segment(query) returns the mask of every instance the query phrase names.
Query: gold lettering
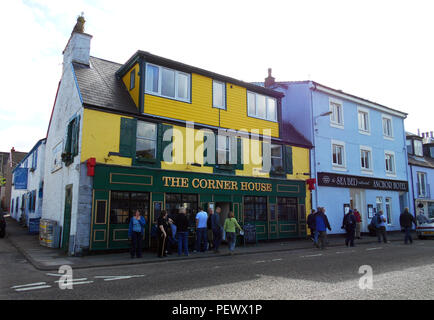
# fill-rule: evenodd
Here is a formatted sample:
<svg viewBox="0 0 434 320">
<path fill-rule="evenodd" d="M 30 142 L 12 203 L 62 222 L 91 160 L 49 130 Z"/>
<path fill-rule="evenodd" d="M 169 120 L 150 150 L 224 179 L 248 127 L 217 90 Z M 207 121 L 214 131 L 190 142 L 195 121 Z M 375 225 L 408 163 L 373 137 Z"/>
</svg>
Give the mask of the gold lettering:
<svg viewBox="0 0 434 320">
<path fill-rule="evenodd" d="M 215 184 L 216 181 L 215 180 L 211 180 L 211 178 L 208 182 L 208 188 L 211 189 L 216 189 Z"/>
<path fill-rule="evenodd" d="M 253 191 L 255 186 L 254 187 L 254 183 L 253 182 L 249 182 L 251 183 L 248 183 L 248 189 L 249 191 Z"/>
<path fill-rule="evenodd" d="M 181 183 L 182 181 L 181 187 L 184 188 L 188 188 L 189 184 L 188 185 L 189 179 L 187 178 L 182 178 Z"/>
<path fill-rule="evenodd" d="M 267 184 L 267 190 L 268 192 L 272 192 L 272 184 Z"/>
<path fill-rule="evenodd" d="M 241 191 L 247 191 L 247 182 L 241 182 Z"/>
<path fill-rule="evenodd" d="M 223 181 L 219 180 L 217 180 L 216 183 L 216 189 L 220 190 L 223 189 Z"/>
<path fill-rule="evenodd" d="M 231 182 L 229 181 L 224 181 L 224 189 L 226 190 L 230 190 L 230 188 Z"/>
<path fill-rule="evenodd" d="M 238 187 L 237 182 L 233 181 L 232 182 L 232 190 L 238 190 Z"/>
<path fill-rule="evenodd" d="M 201 180 L 200 181 L 200 188 L 202 189 L 206 189 L 207 187 L 207 180 L 203 179 Z"/>
<path fill-rule="evenodd" d="M 170 177 L 163 176 L 165 177 L 162 178 L 164 183 L 164 187 L 169 187 L 169 185 L 168 185 Z"/>
<path fill-rule="evenodd" d="M 199 180 L 200 179 L 196 178 L 194 180 L 193 178 L 192 184 L 193 188 L 197 189 L 198 187 L 199 189 Z"/>
<path fill-rule="evenodd" d="M 262 183 L 261 186 L 261 191 L 264 192 L 267 190 L 267 187 L 265 183 Z"/>
</svg>

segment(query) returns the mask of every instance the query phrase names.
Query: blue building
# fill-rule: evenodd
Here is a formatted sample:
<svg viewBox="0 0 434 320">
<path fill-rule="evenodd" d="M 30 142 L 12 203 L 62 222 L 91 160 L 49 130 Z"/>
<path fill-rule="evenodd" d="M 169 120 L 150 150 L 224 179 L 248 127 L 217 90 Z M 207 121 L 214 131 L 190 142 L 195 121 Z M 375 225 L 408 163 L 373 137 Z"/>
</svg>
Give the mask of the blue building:
<svg viewBox="0 0 434 320">
<path fill-rule="evenodd" d="M 382 210 L 387 218 L 387 230 L 400 230 L 399 216 L 403 209 L 409 205 L 406 142 L 404 123 L 407 114 L 359 97 L 325 86 L 313 81 L 285 82 L 275 82 L 270 70 L 264 86 L 283 92 L 285 96 L 282 100 L 282 135 L 286 124 L 291 124 L 315 146 L 311 152 L 311 177 L 316 179 L 316 188 L 312 192 L 312 207 L 325 207 L 332 229 L 332 233 L 342 233 L 341 226 L 344 213 L 349 208 L 358 209 L 362 216 L 362 232 L 368 232 L 368 225 L 375 212 Z"/>
<path fill-rule="evenodd" d="M 410 185 L 410 196 L 412 200 L 409 207 L 412 213 L 423 214 L 430 218 L 434 218 L 434 191 L 432 187 L 434 184 L 434 143 L 433 132 L 429 133 L 423 133 L 422 137 L 418 135 L 407 133 L 408 168 Z"/>
</svg>

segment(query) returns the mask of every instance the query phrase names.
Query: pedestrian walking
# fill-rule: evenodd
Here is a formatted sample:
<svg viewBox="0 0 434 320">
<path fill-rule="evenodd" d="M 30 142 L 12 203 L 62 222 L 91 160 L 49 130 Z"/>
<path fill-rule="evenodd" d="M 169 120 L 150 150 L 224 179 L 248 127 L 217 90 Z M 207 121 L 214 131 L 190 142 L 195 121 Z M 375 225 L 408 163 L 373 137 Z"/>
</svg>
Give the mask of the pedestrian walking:
<svg viewBox="0 0 434 320">
<path fill-rule="evenodd" d="M 182 252 L 183 252 L 185 256 L 189 256 L 188 245 L 188 226 L 189 224 L 188 219 L 186 215 L 186 208 L 182 207 L 181 207 L 178 214 L 177 214 L 173 223 L 176 227 L 177 231 L 178 249 L 178 256 L 181 256 Z"/>
<path fill-rule="evenodd" d="M 199 206 L 199 211 L 196 215 L 196 252 L 204 252 L 206 251 L 207 243 L 207 224 L 208 216 L 206 212 L 200 207 Z"/>
<path fill-rule="evenodd" d="M 375 226 L 376 233 L 378 241 L 379 243 L 383 242 L 381 241 L 383 238 L 384 243 L 388 243 L 387 239 L 386 230 L 386 219 L 383 214 L 383 210 L 379 210 L 374 216 L 372 219 L 371 223 Z"/>
<path fill-rule="evenodd" d="M 146 221 L 139 210 L 136 209 L 135 216 L 130 219 L 128 234 L 128 237 L 131 242 L 131 250 L 130 252 L 132 260 L 136 255 L 137 259 L 142 257 L 142 243 L 144 232 L 144 228 L 146 224 Z"/>
<path fill-rule="evenodd" d="M 356 218 L 351 209 L 350 209 L 348 213 L 344 215 L 344 216 L 341 228 L 346 230 L 346 237 L 345 242 L 346 246 L 351 245 L 349 246 L 354 247 L 354 242 L 356 227 Z"/>
<path fill-rule="evenodd" d="M 403 213 L 400 216 L 400 224 L 405 233 L 405 237 L 404 242 L 407 245 L 409 241 L 411 245 L 413 242 L 413 238 L 412 240 L 411 233 L 412 226 L 413 222 L 417 227 L 416 220 L 413 215 L 409 212 L 409 208 L 405 208 Z"/>
<path fill-rule="evenodd" d="M 311 212 L 308 216 L 307 219 L 307 223 L 308 227 L 310 230 L 310 236 L 311 240 L 315 242 L 315 227 L 314 229 L 315 221 L 314 223 L 315 215 L 316 212 L 313 208 Z"/>
<path fill-rule="evenodd" d="M 160 216 L 157 221 L 158 233 L 158 246 L 157 253 L 159 258 L 166 257 L 167 257 L 166 251 L 167 247 L 167 241 L 169 225 L 168 216 L 166 211 L 162 209 Z"/>
<path fill-rule="evenodd" d="M 215 213 L 211 215 L 211 224 L 213 236 L 214 243 L 213 244 L 214 249 L 214 253 L 219 253 L 219 249 L 222 239 L 222 234 L 223 232 L 222 227 L 220 221 L 220 216 L 221 208 L 217 207 Z"/>
<path fill-rule="evenodd" d="M 213 210 L 210 206 L 207 211 L 208 212 L 207 229 L 207 249 L 210 250 L 214 248 L 213 241 L 213 232 L 212 228 L 211 217 L 213 214 Z"/>
<path fill-rule="evenodd" d="M 361 239 L 361 231 L 362 219 L 361 215 L 358 211 L 357 209 L 354 209 L 353 213 L 356 219 L 356 237 L 357 239 Z"/>
<path fill-rule="evenodd" d="M 231 210 L 228 215 L 228 217 L 225 221 L 224 225 L 224 229 L 226 233 L 226 237 L 229 247 L 230 254 L 232 255 L 234 252 L 235 247 L 236 243 L 236 228 L 238 228 L 241 232 L 242 230 L 237 221 L 234 217 L 234 214 Z"/>
<path fill-rule="evenodd" d="M 317 248 L 325 249 L 325 247 L 327 239 L 327 230 L 328 228 L 331 232 L 331 228 L 327 217 L 325 213 L 325 211 L 326 211 L 324 207 L 319 207 L 314 217 L 315 217 L 314 221 L 315 235 L 315 244 Z"/>
</svg>

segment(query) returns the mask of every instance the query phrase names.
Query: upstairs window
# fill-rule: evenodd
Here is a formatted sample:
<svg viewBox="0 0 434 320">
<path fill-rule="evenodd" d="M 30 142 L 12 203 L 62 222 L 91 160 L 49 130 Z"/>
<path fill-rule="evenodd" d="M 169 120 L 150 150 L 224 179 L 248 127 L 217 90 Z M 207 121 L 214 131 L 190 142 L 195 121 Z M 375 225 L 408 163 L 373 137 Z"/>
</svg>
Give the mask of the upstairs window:
<svg viewBox="0 0 434 320">
<path fill-rule="evenodd" d="M 156 151 L 157 131 L 156 124 L 142 121 L 137 121 L 136 152 L 136 157 L 140 158 L 149 159 L 156 159 Z"/>
<path fill-rule="evenodd" d="M 362 170 L 366 170 L 370 171 L 372 170 L 371 157 L 371 151 L 367 149 L 361 149 L 361 166 Z"/>
<path fill-rule="evenodd" d="M 363 110 L 359 110 L 358 113 L 358 127 L 360 132 L 361 130 L 361 133 L 369 133 L 370 129 L 369 122 L 369 114 L 368 112 Z"/>
<path fill-rule="evenodd" d="M 339 101 L 335 99 L 330 99 L 329 103 L 330 105 L 330 111 L 332 112 L 330 116 L 330 121 L 332 126 L 339 127 L 343 127 L 344 123 L 343 112 L 343 107 L 342 102 Z"/>
<path fill-rule="evenodd" d="M 190 102 L 190 94 L 191 90 L 190 79 L 190 74 L 163 67 L 150 64 L 146 65 L 145 89 L 146 93 L 186 102 Z"/>
<path fill-rule="evenodd" d="M 272 144 L 271 147 L 271 162 L 272 170 L 276 172 L 280 172 L 284 171 L 283 162 L 282 145 L 276 145 Z"/>
<path fill-rule="evenodd" d="M 417 185 L 418 193 L 418 197 L 422 197 L 422 198 L 427 196 L 427 184 L 426 173 L 421 172 L 417 172 L 417 178 L 418 180 Z"/>
<path fill-rule="evenodd" d="M 413 140 L 414 146 L 414 154 L 417 156 L 423 156 L 423 144 L 421 140 Z"/>
<path fill-rule="evenodd" d="M 413 154 L 414 152 L 413 146 L 413 142 L 412 141 L 414 140 L 408 139 L 406 141 L 407 151 L 409 154 Z"/>
<path fill-rule="evenodd" d="M 345 166 L 345 148 L 344 144 L 337 143 L 333 143 L 332 146 L 332 161 L 333 167 L 344 168 Z"/>
<path fill-rule="evenodd" d="M 229 164 L 230 160 L 230 155 L 231 147 L 230 140 L 231 140 L 229 136 L 219 135 L 218 134 L 217 141 L 217 148 L 218 164 Z"/>
<path fill-rule="evenodd" d="M 277 121 L 277 116 L 276 99 L 259 94 L 251 92 L 247 92 L 247 98 L 248 116 L 271 121 Z"/>
<path fill-rule="evenodd" d="M 213 107 L 216 108 L 222 109 L 226 109 L 226 96 L 225 83 L 219 81 L 213 80 Z"/>
<path fill-rule="evenodd" d="M 32 164 L 31 169 L 36 170 L 37 166 L 38 155 L 38 151 L 37 149 L 33 152 L 32 157 Z"/>
<path fill-rule="evenodd" d="M 385 163 L 386 173 L 391 174 L 395 174 L 395 158 L 394 154 L 390 153 L 385 153 Z"/>
<path fill-rule="evenodd" d="M 64 151 L 62 154 L 62 160 L 65 164 L 67 166 L 72 163 L 75 156 L 78 155 L 79 145 L 80 123 L 80 116 L 77 116 L 69 122 L 67 129 L 67 133 L 65 141 Z"/>
<path fill-rule="evenodd" d="M 135 84 L 136 72 L 134 69 L 132 72 L 131 70 L 130 77 L 130 87 L 129 89 L 131 90 L 135 88 Z"/>
<path fill-rule="evenodd" d="M 383 131 L 383 136 L 389 138 L 393 138 L 393 132 L 392 123 L 392 119 L 389 117 L 384 116 L 382 117 Z"/>
</svg>

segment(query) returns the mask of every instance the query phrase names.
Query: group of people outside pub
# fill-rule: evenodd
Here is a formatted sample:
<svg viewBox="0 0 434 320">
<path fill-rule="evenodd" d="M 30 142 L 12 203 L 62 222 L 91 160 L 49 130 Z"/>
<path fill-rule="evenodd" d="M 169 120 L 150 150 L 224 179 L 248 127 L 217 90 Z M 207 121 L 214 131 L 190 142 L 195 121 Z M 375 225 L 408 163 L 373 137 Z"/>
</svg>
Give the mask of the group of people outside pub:
<svg viewBox="0 0 434 320">
<path fill-rule="evenodd" d="M 313 210 L 306 220 L 311 233 L 311 238 L 317 248 L 325 249 L 327 241 L 327 228 L 330 232 L 331 229 L 324 207 L 319 207 L 317 211 Z M 341 228 L 345 230 L 345 246 L 355 247 L 355 239 L 361 239 L 361 232 L 362 218 L 357 209 L 349 209 L 347 213 L 344 215 Z M 387 220 L 383 214 L 383 211 L 379 210 L 375 214 L 371 220 L 369 228 L 375 231 L 379 243 L 383 242 L 388 244 L 386 225 Z M 402 231 L 405 233 L 404 244 L 413 243 L 413 240 L 411 236 L 412 224 L 416 225 L 416 220 L 412 214 L 410 213 L 408 208 L 405 208 L 404 212 L 400 215 L 400 224 Z"/>
<path fill-rule="evenodd" d="M 243 230 L 237 221 L 232 210 L 222 225 L 220 218 L 221 207 L 217 207 L 215 214 L 212 208 L 208 208 L 208 214 L 199 206 L 199 211 L 195 217 L 195 231 L 196 237 L 194 252 L 206 252 L 212 249 L 214 253 L 220 253 L 219 249 L 222 242 L 223 238 L 227 241 L 230 255 L 234 253 L 237 238 L 236 229 L 238 229 L 242 234 Z M 189 232 L 189 223 L 187 215 L 187 211 L 185 207 L 180 207 L 177 214 L 169 218 L 167 211 L 162 210 L 156 224 L 157 250 L 158 258 L 167 257 L 167 254 L 171 254 L 172 245 L 177 243 L 178 256 L 189 256 L 188 240 Z M 131 258 L 142 258 L 142 241 L 147 220 L 141 214 L 140 210 L 136 210 L 135 215 L 130 219 L 128 237 L 131 242 Z"/>
</svg>

